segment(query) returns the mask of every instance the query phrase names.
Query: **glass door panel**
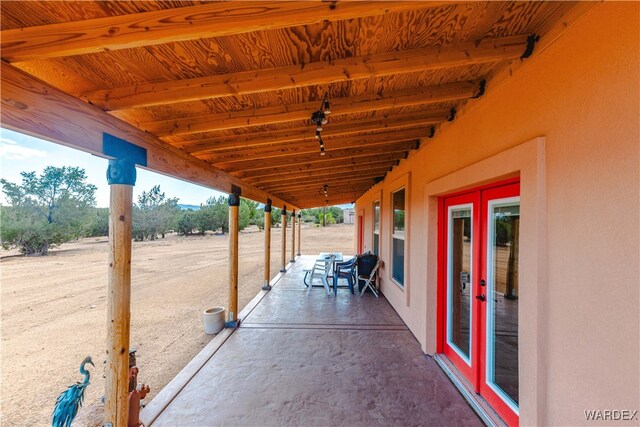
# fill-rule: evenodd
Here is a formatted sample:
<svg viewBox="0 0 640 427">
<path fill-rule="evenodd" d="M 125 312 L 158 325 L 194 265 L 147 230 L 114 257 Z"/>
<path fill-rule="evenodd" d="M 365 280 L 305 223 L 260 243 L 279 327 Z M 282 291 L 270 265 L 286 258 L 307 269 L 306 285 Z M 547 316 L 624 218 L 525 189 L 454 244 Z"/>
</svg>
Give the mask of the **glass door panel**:
<svg viewBox="0 0 640 427">
<path fill-rule="evenodd" d="M 516 407 L 518 403 L 518 267 L 519 221 L 520 216 L 519 199 L 496 200 L 489 202 L 487 265 L 487 293 L 492 296 L 487 303 L 487 382 L 500 394 Z"/>
<path fill-rule="evenodd" d="M 454 348 L 466 362 L 470 364 L 471 350 L 472 281 L 471 251 L 472 227 L 472 205 L 461 205 L 449 208 L 448 260 L 447 285 L 447 293 L 448 321 L 447 336 L 448 344 Z"/>
<path fill-rule="evenodd" d="M 479 341 L 476 337 L 477 332 L 477 314 L 476 303 L 477 273 L 479 266 L 477 254 L 480 248 L 477 231 L 479 224 L 480 203 L 479 192 L 450 198 L 445 201 L 443 214 L 444 236 L 444 260 L 445 265 L 443 281 L 445 295 L 443 352 L 477 389 L 477 357 Z"/>
<path fill-rule="evenodd" d="M 482 191 L 482 245 L 480 274 L 486 285 L 486 302 L 482 305 L 480 318 L 481 324 L 481 350 L 482 364 L 479 387 L 480 393 L 508 425 L 518 425 L 519 403 L 518 327 L 519 283 L 518 275 L 519 265 L 520 209 L 519 184 L 512 184 Z"/>
</svg>

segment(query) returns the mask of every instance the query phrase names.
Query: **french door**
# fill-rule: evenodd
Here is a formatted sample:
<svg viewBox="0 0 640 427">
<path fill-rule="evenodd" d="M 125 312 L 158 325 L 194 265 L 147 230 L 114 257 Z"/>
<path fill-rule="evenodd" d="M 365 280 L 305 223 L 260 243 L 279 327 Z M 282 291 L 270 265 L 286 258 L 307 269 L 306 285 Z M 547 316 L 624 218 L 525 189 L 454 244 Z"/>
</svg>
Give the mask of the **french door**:
<svg viewBox="0 0 640 427">
<path fill-rule="evenodd" d="M 440 349 L 472 386 L 496 411 L 510 425 L 517 425 L 519 416 L 518 401 L 518 298 L 519 294 L 518 277 L 519 221 L 520 214 L 519 183 L 513 180 L 501 185 L 491 186 L 441 199 L 440 208 L 441 258 L 441 340 Z"/>
</svg>

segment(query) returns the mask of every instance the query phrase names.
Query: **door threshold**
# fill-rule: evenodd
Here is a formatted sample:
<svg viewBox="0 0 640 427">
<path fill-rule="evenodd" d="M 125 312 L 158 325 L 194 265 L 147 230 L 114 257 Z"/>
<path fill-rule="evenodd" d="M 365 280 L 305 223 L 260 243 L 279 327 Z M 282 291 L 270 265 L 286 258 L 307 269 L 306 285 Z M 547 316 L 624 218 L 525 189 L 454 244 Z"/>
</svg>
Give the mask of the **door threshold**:
<svg viewBox="0 0 640 427">
<path fill-rule="evenodd" d="M 433 354 L 433 359 L 441 368 L 479 417 L 487 426 L 496 427 L 506 427 L 507 425 L 482 397 L 476 393 L 472 386 L 460 373 L 457 369 L 446 357 L 441 354 Z"/>
</svg>

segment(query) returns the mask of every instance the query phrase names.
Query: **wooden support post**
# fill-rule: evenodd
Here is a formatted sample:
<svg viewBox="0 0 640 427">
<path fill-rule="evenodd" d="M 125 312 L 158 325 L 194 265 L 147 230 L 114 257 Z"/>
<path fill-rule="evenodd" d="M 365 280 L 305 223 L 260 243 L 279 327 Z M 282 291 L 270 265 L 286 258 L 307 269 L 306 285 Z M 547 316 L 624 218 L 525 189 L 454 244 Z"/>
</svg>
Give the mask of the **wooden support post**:
<svg viewBox="0 0 640 427">
<path fill-rule="evenodd" d="M 271 199 L 267 199 L 264 209 L 265 214 L 264 219 L 265 244 L 264 251 L 264 282 L 261 290 L 271 290 L 270 281 L 270 259 L 271 237 L 271 219 L 272 203 Z"/>
<path fill-rule="evenodd" d="M 301 212 L 299 212 L 298 215 L 298 234 L 297 255 L 300 256 L 301 256 Z"/>
<path fill-rule="evenodd" d="M 281 265 L 280 272 L 286 272 L 286 229 L 287 221 L 286 204 L 282 209 L 281 223 L 282 235 L 281 259 Z"/>
<path fill-rule="evenodd" d="M 134 163 L 126 160 L 110 160 L 107 175 L 110 188 L 109 237 L 109 257 L 108 280 L 107 315 L 106 366 L 105 373 L 105 424 L 114 427 L 124 427 L 128 425 L 129 399 L 129 353 L 130 319 L 131 269 L 132 225 L 132 206 L 133 188 L 136 176 Z"/>
<path fill-rule="evenodd" d="M 322 223 L 322 227 L 326 227 L 326 206 L 324 206 L 323 209 Z"/>
<path fill-rule="evenodd" d="M 232 327 L 237 326 L 238 318 L 237 319 L 238 311 L 238 230 L 239 209 L 240 201 L 240 188 L 232 186 L 232 193 L 228 195 L 229 213 L 229 298 L 228 319 L 227 326 Z"/>
<path fill-rule="evenodd" d="M 296 227 L 296 215 L 295 210 L 292 210 L 291 217 L 291 226 L 292 230 L 291 239 L 291 262 L 295 264 L 295 247 L 296 231 L 295 233 Z"/>
</svg>

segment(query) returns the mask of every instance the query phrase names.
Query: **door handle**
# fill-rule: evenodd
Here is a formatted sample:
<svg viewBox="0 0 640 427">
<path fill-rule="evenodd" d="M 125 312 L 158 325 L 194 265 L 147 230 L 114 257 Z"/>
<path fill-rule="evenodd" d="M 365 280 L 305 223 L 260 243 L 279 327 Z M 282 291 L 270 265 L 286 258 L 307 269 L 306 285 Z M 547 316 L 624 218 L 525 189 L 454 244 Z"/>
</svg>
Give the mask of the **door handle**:
<svg viewBox="0 0 640 427">
<path fill-rule="evenodd" d="M 487 299 L 486 298 L 484 294 L 482 294 L 475 297 L 475 298 L 483 302 Z"/>
</svg>

